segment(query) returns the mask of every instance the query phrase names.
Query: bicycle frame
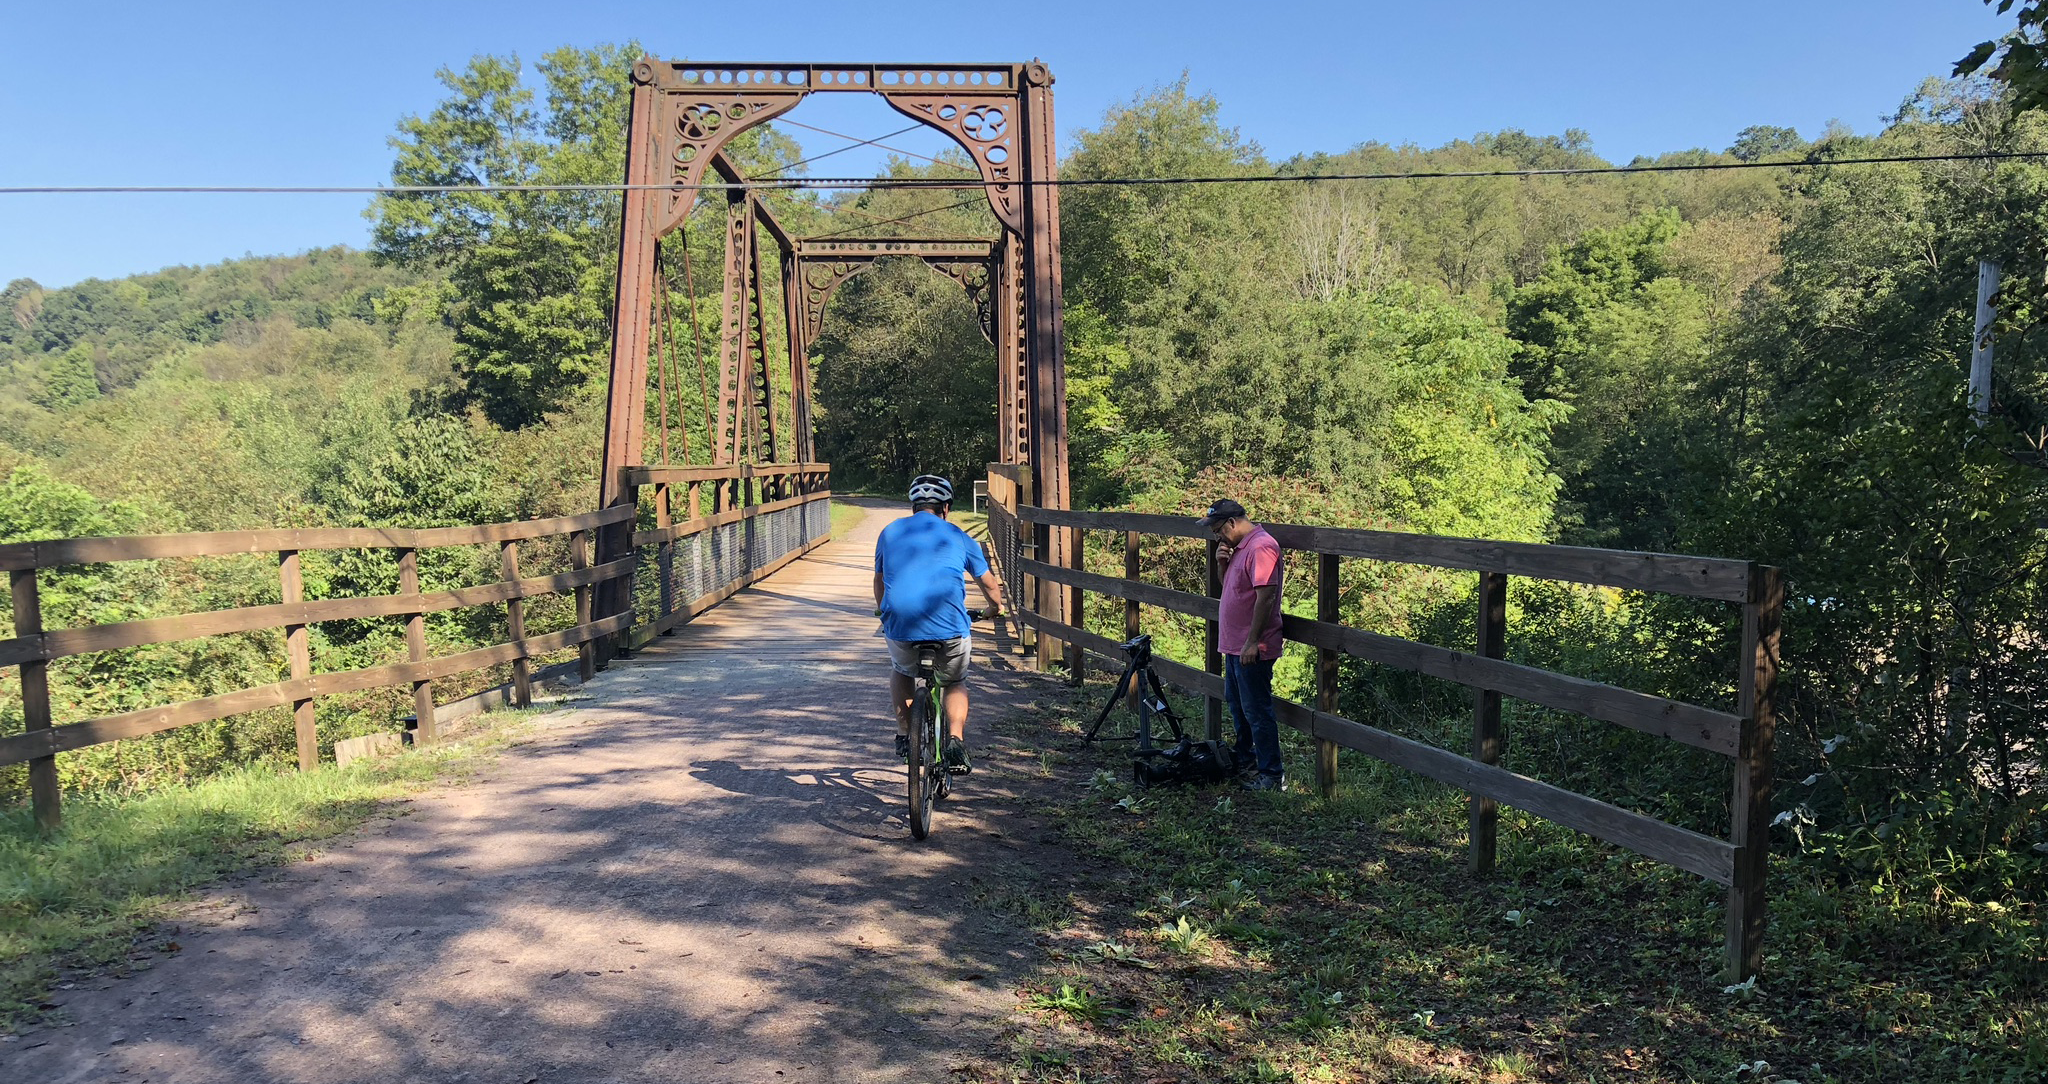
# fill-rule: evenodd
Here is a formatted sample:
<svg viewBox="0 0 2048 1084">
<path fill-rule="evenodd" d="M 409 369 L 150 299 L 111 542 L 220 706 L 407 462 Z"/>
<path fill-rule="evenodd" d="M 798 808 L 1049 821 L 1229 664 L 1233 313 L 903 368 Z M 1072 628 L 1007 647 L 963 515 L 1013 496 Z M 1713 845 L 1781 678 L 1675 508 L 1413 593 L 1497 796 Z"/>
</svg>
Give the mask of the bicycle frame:
<svg viewBox="0 0 2048 1084">
<path fill-rule="evenodd" d="M 920 644 L 917 672 L 913 680 L 911 746 L 907 775 L 910 825 L 913 837 L 922 840 L 929 835 L 933 803 L 949 792 L 949 777 L 943 767 L 941 749 L 944 732 L 944 687 L 936 678 L 936 646 Z"/>
</svg>

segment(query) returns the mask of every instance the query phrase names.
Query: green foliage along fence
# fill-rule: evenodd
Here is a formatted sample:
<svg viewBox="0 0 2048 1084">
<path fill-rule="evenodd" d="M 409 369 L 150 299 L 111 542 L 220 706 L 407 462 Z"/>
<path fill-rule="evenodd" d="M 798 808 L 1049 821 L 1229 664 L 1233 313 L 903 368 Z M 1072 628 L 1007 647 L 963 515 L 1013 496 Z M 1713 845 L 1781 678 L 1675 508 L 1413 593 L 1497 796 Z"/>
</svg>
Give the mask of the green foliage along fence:
<svg viewBox="0 0 2048 1084">
<path fill-rule="evenodd" d="M 1498 805 L 1504 803 L 1699 875 L 1727 888 L 1726 970 L 1735 982 L 1754 976 L 1761 967 L 1782 585 L 1778 569 L 1742 561 L 1282 524 L 1263 524 L 1285 549 L 1318 555 L 1318 618 L 1283 617 L 1284 638 L 1317 649 L 1317 695 L 1314 707 L 1276 698 L 1279 720 L 1316 739 L 1318 789 L 1333 794 L 1337 748 L 1352 748 L 1456 787 L 1471 796 L 1471 865 L 1477 873 L 1493 869 Z M 1742 610 L 1736 710 L 1728 712 L 1507 661 L 1504 657 L 1506 605 L 1510 575 L 1739 604 Z M 1207 531 L 1183 516 L 1045 509 L 1006 501 L 1029 495 L 991 470 L 991 532 L 1007 529 L 1017 537 L 994 539 L 993 549 L 1013 565 L 1004 575 L 1023 578 L 1021 620 L 1043 640 L 1055 640 L 1118 661 L 1116 640 L 1043 616 L 1048 584 L 1126 599 L 1128 631 L 1135 633 L 1137 603 L 1209 621 L 1207 666 L 1204 670 L 1154 657 L 1162 678 L 1208 699 L 1213 737 L 1224 692 L 1213 630 L 1219 608 L 1213 576 L 1206 596 L 1141 582 L 1136 565 L 1139 535 L 1206 539 Z M 1728 757 L 1734 764 L 1729 839 L 1718 839 L 1514 773 L 1500 766 L 1502 695 L 1615 724 Z M 1338 562 L 1345 557 L 1473 571 L 1481 575 L 1476 651 L 1466 652 L 1348 627 L 1337 621 Z M 1474 689 L 1475 704 L 1470 757 L 1403 737 L 1336 714 L 1337 659 L 1341 655 L 1453 682 Z M 1076 538 L 1074 568 L 1032 559 L 1047 531 L 1061 529 L 1123 532 L 1128 556 L 1124 578 L 1092 573 L 1078 567 L 1085 547 Z M 1084 612 L 1076 598 L 1065 611 Z"/>
<path fill-rule="evenodd" d="M 509 663 L 513 703 L 530 703 L 530 659 L 575 647 L 585 679 L 596 669 L 600 641 L 620 635 L 639 643 L 686 620 L 829 539 L 829 468 L 821 464 L 634 468 L 634 484 L 653 484 L 655 528 L 634 533 L 632 555 L 595 566 L 589 561 L 593 534 L 631 528 L 640 510 L 635 505 L 552 519 L 458 527 L 277 530 L 61 539 L 0 545 L 0 568 L 10 576 L 15 635 L 0 641 L 0 666 L 19 668 L 24 732 L 0 737 L 0 766 L 28 764 L 35 818 L 48 829 L 61 823 L 57 754 L 269 708 L 292 706 L 301 769 L 318 765 L 313 704 L 321 696 L 410 685 L 422 742 L 436 740 L 435 680 Z M 183 640 L 282 629 L 290 675 L 286 680 L 180 703 L 59 724 L 53 717 L 47 669 L 54 660 Z M 132 561 L 259 553 L 277 555 L 279 602 L 236 609 L 44 630 L 39 571 Z M 319 623 L 395 618 L 404 623 L 408 662 L 314 674 L 308 628 Z M 391 551 L 398 565 L 397 593 L 307 601 L 299 555 L 305 551 Z M 435 658 L 428 651 L 424 620 L 430 612 L 503 605 L 509 639 L 503 643 Z M 495 544 L 500 547 L 499 580 L 424 594 L 420 584 L 420 550 Z M 658 546 L 661 608 L 645 622 L 632 610 L 593 616 L 599 586 L 635 576 L 641 546 Z M 528 636 L 524 611 L 528 599 L 573 592 L 577 612 L 572 627 Z M 570 569 L 549 575 L 522 576 L 519 544 L 566 538 Z M 670 482 L 686 483 L 691 518 L 672 523 L 668 503 Z M 681 605 L 674 602 L 678 583 L 700 585 Z M 690 574 L 676 576 L 678 544 Z"/>
</svg>

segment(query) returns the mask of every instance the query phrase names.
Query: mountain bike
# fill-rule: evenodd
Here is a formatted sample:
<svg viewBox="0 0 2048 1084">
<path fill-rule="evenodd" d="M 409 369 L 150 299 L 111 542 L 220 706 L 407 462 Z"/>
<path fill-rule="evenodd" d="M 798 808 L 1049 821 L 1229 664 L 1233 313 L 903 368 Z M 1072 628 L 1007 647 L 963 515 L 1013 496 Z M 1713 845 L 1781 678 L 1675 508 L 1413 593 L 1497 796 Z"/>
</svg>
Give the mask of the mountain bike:
<svg viewBox="0 0 2048 1084">
<path fill-rule="evenodd" d="M 944 686 L 935 679 L 937 654 L 943 645 L 937 641 L 920 641 L 915 644 L 918 652 L 918 665 L 913 680 L 909 758 L 907 775 L 910 828 L 914 839 L 923 840 L 930 834 L 933 804 L 949 794 L 950 774 L 942 763 L 943 713 Z M 981 609 L 967 610 L 970 621 L 981 621 L 986 614 Z"/>
</svg>

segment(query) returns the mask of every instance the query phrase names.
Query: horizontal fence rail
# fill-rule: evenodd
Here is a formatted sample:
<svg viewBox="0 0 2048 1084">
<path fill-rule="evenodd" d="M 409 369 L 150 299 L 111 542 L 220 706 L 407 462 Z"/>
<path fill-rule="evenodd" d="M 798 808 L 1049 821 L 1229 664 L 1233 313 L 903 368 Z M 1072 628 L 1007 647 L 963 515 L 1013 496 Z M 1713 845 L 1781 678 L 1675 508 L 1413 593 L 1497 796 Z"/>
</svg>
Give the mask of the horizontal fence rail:
<svg viewBox="0 0 2048 1084">
<path fill-rule="evenodd" d="M 576 667 L 587 681 L 600 663 L 598 646 L 616 638 L 636 645 L 681 623 L 830 539 L 829 466 L 822 464 L 738 464 L 715 466 L 654 465 L 627 468 L 631 486 L 653 488 L 652 529 L 639 529 L 639 503 L 567 517 L 459 527 L 276 530 L 81 538 L 0 544 L 0 568 L 9 574 L 16 635 L 0 640 L 0 665 L 19 668 L 26 729 L 0 738 L 0 766 L 27 764 L 35 819 L 52 829 L 62 821 L 55 757 L 61 753 L 265 709 L 292 706 L 300 768 L 318 765 L 313 704 L 319 697 L 410 685 L 421 742 L 435 740 L 437 715 L 432 682 L 510 663 L 513 678 L 503 698 L 521 707 L 531 703 L 531 658 L 578 648 Z M 284 631 L 289 678 L 274 683 L 117 715 L 59 723 L 51 715 L 49 664 L 79 655 L 268 629 Z M 278 557 L 279 603 L 53 630 L 43 628 L 38 571 L 128 561 L 265 554 Z M 408 661 L 333 673 L 313 673 L 307 627 L 323 622 L 400 617 L 405 623 Z M 389 595 L 306 600 L 300 554 L 343 550 L 386 550 L 398 555 L 398 592 Z M 427 653 L 424 615 L 461 608 L 504 605 L 509 641 L 436 658 Z M 420 588 L 418 550 L 498 544 L 500 580 L 430 593 Z M 644 547 L 657 553 L 661 605 L 647 620 L 629 605 L 595 615 L 602 592 L 636 577 Z M 528 636 L 525 625 L 526 600 L 574 594 L 575 624 L 557 631 Z M 565 539 L 570 569 L 549 575 L 521 575 L 518 542 Z M 622 535 L 621 556 L 593 564 L 593 544 Z M 669 504 L 679 489 L 687 515 L 675 520 Z"/>
<path fill-rule="evenodd" d="M 1779 618 L 1784 593 L 1779 570 L 1740 561 L 1283 524 L 1261 524 L 1284 549 L 1318 555 L 1318 618 L 1283 615 L 1283 638 L 1317 649 L 1315 705 L 1275 700 L 1278 719 L 1317 743 L 1317 784 L 1327 795 L 1334 789 L 1336 749 L 1351 748 L 1458 788 L 1471 796 L 1471 868 L 1483 874 L 1494 866 L 1498 804 L 1509 805 L 1703 877 L 1727 889 L 1727 972 L 1740 982 L 1760 967 Z M 1724 711 L 1508 661 L 1503 657 L 1506 587 L 1511 575 L 1738 603 L 1742 608 L 1737 711 Z M 1502 695 L 1610 723 L 1728 757 L 1734 767 L 1730 839 L 1719 839 L 1518 774 L 1500 766 Z M 1187 517 L 1039 508 L 1022 500 L 1007 467 L 990 469 L 990 522 L 994 548 L 1007 578 L 1050 583 L 1126 600 L 1126 634 L 1136 634 L 1139 603 L 1200 619 L 1207 625 L 1211 649 L 1203 669 L 1153 656 L 1162 679 L 1207 699 L 1214 738 L 1224 687 L 1213 635 L 1220 608 L 1212 562 L 1207 596 L 1138 581 L 1139 536 L 1210 539 L 1207 529 Z M 1462 651 L 1347 627 L 1336 621 L 1337 566 L 1343 556 L 1480 573 L 1478 650 Z M 1335 713 L 1337 657 L 1346 656 L 1467 686 L 1475 696 L 1472 754 L 1468 756 L 1400 736 Z M 1032 532 L 1047 528 L 1075 530 L 1074 564 L 1080 563 L 1079 531 L 1113 531 L 1125 534 L 1125 576 L 1120 578 L 1036 560 Z M 1018 618 L 1042 640 L 1059 641 L 1121 661 L 1118 640 L 1026 610 Z"/>
</svg>

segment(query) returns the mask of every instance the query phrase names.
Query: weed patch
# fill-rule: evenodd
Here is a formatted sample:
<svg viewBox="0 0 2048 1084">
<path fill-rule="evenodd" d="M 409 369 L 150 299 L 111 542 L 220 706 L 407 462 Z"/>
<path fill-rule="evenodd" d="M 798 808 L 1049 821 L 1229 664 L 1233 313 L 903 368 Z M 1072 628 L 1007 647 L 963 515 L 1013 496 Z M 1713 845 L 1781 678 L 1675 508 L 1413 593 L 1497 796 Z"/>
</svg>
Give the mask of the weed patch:
<svg viewBox="0 0 2048 1084">
<path fill-rule="evenodd" d="M 1400 770 L 1346 752 L 1338 799 L 1325 802 L 1298 791 L 1255 799 L 1216 789 L 1132 790 L 1123 771 L 1127 748 L 1077 748 L 1078 728 L 1097 692 L 1075 693 L 1071 709 L 1036 712 L 1037 745 L 1062 749 L 1053 772 L 1051 819 L 1079 864 L 1116 872 L 1070 886 L 1072 924 L 1046 926 L 1047 962 L 1032 986 L 1006 1081 L 1461 1081 L 1484 1084 L 1545 1080 L 1715 1081 L 1868 1084 L 1929 1080 L 2016 1084 L 2048 1078 L 2048 941 L 2031 906 L 1917 898 L 1907 883 L 1846 883 L 1786 855 L 1775 856 L 1765 972 L 1755 984 L 1730 987 L 1722 978 L 1722 892 L 1710 883 L 1511 810 L 1503 811 L 1499 872 L 1476 878 L 1465 869 L 1463 795 Z M 1308 779 L 1309 748 L 1290 745 L 1290 777 Z"/>
</svg>

